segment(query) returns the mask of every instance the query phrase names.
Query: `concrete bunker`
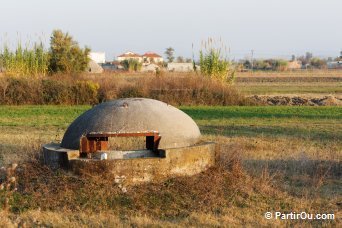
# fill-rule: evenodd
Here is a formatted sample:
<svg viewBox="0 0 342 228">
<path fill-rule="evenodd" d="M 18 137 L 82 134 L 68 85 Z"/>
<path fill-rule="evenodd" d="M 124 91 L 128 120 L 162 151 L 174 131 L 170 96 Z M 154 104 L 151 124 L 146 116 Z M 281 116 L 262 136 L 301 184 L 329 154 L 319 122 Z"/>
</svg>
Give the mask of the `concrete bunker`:
<svg viewBox="0 0 342 228">
<path fill-rule="evenodd" d="M 78 173 L 88 170 L 102 170 L 99 172 L 108 172 L 128 183 L 160 180 L 179 175 L 193 175 L 201 172 L 214 165 L 216 146 L 214 142 L 200 142 L 201 135 L 197 124 L 186 114 L 180 110 L 163 102 L 151 99 L 139 98 L 125 98 L 99 104 L 81 115 L 68 127 L 61 142 L 43 145 L 43 151 L 44 163 L 52 168 L 66 168 Z M 116 148 L 111 148 L 109 141 L 113 139 L 122 139 L 124 144 L 130 144 L 124 140 L 130 138 L 143 138 L 144 148 L 131 148 L 123 150 Z M 92 169 L 99 166 L 103 167 L 100 169 Z"/>
</svg>

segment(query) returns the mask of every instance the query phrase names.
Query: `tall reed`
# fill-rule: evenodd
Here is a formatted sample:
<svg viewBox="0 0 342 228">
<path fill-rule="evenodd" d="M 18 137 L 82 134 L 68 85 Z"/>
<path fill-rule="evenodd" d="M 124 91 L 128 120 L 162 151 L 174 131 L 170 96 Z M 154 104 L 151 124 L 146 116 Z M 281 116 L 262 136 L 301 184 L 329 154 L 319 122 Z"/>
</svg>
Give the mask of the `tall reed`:
<svg viewBox="0 0 342 228">
<path fill-rule="evenodd" d="M 232 82 L 235 77 L 235 71 L 227 57 L 227 48 L 223 43 L 221 39 L 217 41 L 217 40 L 210 38 L 206 41 L 202 42 L 200 53 L 200 70 L 203 75 L 213 79 L 216 79 L 223 82 Z"/>
<path fill-rule="evenodd" d="M 18 76 L 44 76 L 48 73 L 49 55 L 45 49 L 42 43 L 36 44 L 31 48 L 27 47 L 23 48 L 19 41 L 15 50 L 16 51 L 11 51 L 6 44 L 3 49 L 0 53 L 0 67 L 7 75 Z"/>
</svg>

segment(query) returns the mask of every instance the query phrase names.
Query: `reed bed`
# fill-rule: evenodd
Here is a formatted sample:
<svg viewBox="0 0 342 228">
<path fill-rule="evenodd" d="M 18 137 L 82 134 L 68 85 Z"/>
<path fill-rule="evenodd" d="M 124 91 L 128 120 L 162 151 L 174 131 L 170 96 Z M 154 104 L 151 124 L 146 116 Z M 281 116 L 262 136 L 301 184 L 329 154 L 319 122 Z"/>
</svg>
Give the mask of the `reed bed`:
<svg viewBox="0 0 342 228">
<path fill-rule="evenodd" d="M 16 47 L 15 51 L 11 51 L 7 45 L 4 46 L 3 51 L 0 52 L 0 67 L 1 71 L 6 71 L 6 74 L 12 76 L 24 76 L 31 77 L 44 76 L 48 74 L 49 56 L 48 51 L 44 47 L 42 43 L 38 44 L 34 44 L 32 48 L 27 47 L 23 48 L 21 43 L 19 42 Z"/>
</svg>

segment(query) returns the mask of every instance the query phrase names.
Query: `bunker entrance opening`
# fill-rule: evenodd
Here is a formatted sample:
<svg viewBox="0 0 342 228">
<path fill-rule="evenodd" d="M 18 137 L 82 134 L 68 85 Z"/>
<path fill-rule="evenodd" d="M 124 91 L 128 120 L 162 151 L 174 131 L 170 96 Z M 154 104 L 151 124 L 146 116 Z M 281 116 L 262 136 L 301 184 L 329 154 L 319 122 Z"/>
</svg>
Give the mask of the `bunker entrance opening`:
<svg viewBox="0 0 342 228">
<path fill-rule="evenodd" d="M 124 133 L 102 132 L 92 132 L 85 135 L 81 137 L 80 142 L 80 158 L 98 158 L 100 155 L 100 159 L 107 159 L 107 155 L 111 159 L 139 158 L 148 157 L 160 157 L 158 147 L 161 137 L 157 131 L 150 131 L 146 132 Z M 142 148 L 144 143 L 146 148 Z"/>
</svg>

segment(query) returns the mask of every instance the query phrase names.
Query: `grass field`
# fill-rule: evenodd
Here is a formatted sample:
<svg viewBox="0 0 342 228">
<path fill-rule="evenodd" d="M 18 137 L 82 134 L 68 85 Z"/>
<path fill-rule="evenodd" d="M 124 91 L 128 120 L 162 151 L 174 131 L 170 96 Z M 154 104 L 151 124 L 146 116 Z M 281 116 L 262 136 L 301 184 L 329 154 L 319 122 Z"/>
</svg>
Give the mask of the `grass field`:
<svg viewBox="0 0 342 228">
<path fill-rule="evenodd" d="M 285 94 L 293 94 L 304 95 L 308 94 L 319 95 L 324 95 L 331 94 L 342 95 L 342 82 L 331 82 L 309 83 L 293 83 L 283 82 L 285 83 L 273 82 L 275 83 L 268 82 L 258 83 L 253 82 L 249 83 L 237 83 L 239 90 L 243 92 L 247 95 L 262 95 Z"/>
<path fill-rule="evenodd" d="M 127 193 L 119 192 L 117 186 L 106 179 L 76 177 L 66 172 L 52 172 L 34 162 L 37 158 L 41 144 L 61 139 L 68 125 L 80 114 L 91 107 L 87 106 L 0 106 L 0 164 L 5 165 L 18 161 L 21 173 L 18 177 L 18 191 L 11 195 L 11 209 L 0 211 L 0 225 L 5 226 L 29 225 L 27 226 L 52 225 L 73 227 L 86 226 L 117 226 L 121 225 L 140 226 L 218 226 L 224 224 L 253 226 L 258 225 L 339 225 L 341 220 L 342 183 L 341 179 L 342 137 L 342 108 L 338 107 L 216 107 L 180 107 L 183 111 L 190 115 L 198 124 L 203 135 L 203 140 L 211 140 L 221 143 L 221 161 L 218 166 L 194 177 L 175 178 L 166 182 L 129 187 Z M 268 211 L 323 213 L 335 213 L 335 220 L 298 221 L 294 220 L 265 220 L 264 213 Z M 5 192 L 0 192 L 0 206 L 3 202 Z"/>
<path fill-rule="evenodd" d="M 326 95 L 328 94 L 342 96 L 342 71 L 338 70 L 319 70 L 309 71 L 301 70 L 303 71 L 285 72 L 249 72 L 239 73 L 235 84 L 239 90 L 248 95 L 266 95 L 285 94 L 308 95 L 314 96 L 321 95 Z"/>
</svg>

